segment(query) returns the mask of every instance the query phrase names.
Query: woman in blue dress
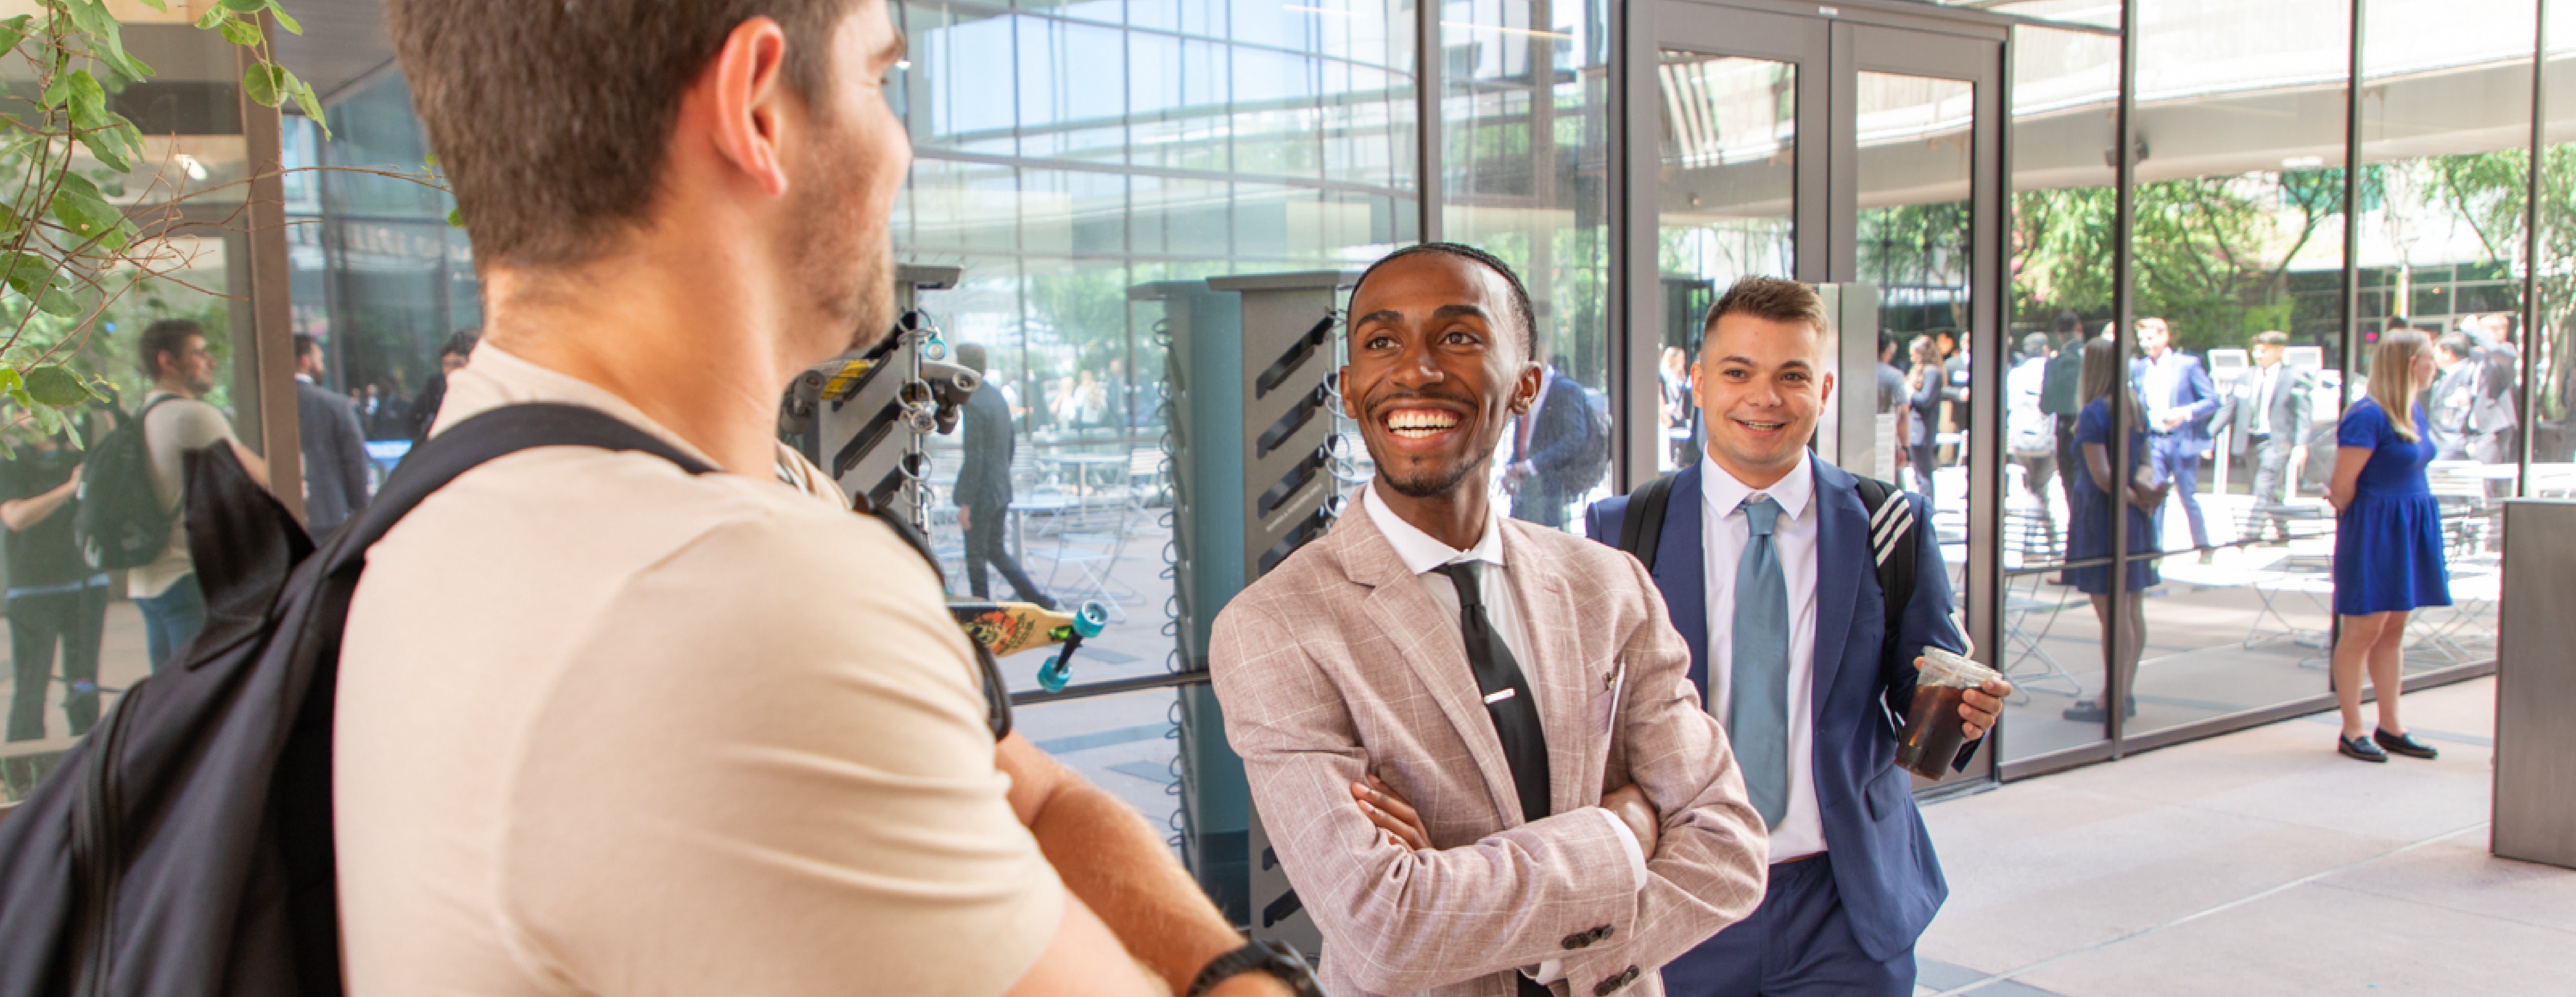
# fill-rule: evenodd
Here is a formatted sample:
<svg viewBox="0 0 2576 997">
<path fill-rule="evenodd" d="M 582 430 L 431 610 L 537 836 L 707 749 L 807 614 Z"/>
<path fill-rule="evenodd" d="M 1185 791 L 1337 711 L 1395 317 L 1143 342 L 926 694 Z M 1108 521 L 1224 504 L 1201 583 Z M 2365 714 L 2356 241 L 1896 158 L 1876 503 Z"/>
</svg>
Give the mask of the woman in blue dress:
<svg viewBox="0 0 2576 997">
<path fill-rule="evenodd" d="M 2417 397 L 2437 373 L 2428 338 L 2420 332 L 2402 330 L 2385 333 L 2375 349 L 2367 397 L 2351 406 L 2338 424 L 2338 457 L 2325 498 L 2339 511 L 2334 564 L 2334 612 L 2341 617 L 2341 632 L 2332 656 L 2331 671 L 2343 718 L 2337 750 L 2351 758 L 2386 763 L 2389 751 L 2430 760 L 2438 752 L 2409 736 L 2399 717 L 2403 634 L 2409 613 L 2418 607 L 2450 605 L 2439 506 L 2430 490 L 2425 468 L 2438 450 Z M 2378 728 L 2365 739 L 2360 702 L 2365 666 L 2378 695 Z"/>
<path fill-rule="evenodd" d="M 2151 512 L 2162 504 L 2167 489 L 2162 483 L 2140 478 L 2153 476 L 2143 422 L 2126 383 L 2126 368 L 2112 339 L 2098 338 L 2084 345 L 2079 394 L 2083 401 L 2074 437 L 2080 457 L 2074 471 L 2067 557 L 2069 564 L 2112 557 L 2113 509 L 2126 509 L 2128 553 L 2152 555 L 2159 550 Z M 2112 634 L 2114 613 L 2125 617 L 2125 636 L 2112 659 L 2120 674 L 2119 686 L 2128 689 L 2145 642 L 2143 591 L 2161 582 L 2153 558 L 2141 557 L 2128 561 L 2124 595 L 2116 609 L 2111 595 L 2112 569 L 2108 563 L 2067 569 L 2067 582 L 2090 596 L 2103 635 Z M 2119 405 L 2128 428 L 2128 468 L 2113 474 L 2114 404 Z M 2073 704 L 2062 713 L 2066 720 L 2102 723 L 2108 712 L 2098 698 Z M 2123 702 L 2126 715 L 2135 715 L 2134 691 Z"/>
</svg>

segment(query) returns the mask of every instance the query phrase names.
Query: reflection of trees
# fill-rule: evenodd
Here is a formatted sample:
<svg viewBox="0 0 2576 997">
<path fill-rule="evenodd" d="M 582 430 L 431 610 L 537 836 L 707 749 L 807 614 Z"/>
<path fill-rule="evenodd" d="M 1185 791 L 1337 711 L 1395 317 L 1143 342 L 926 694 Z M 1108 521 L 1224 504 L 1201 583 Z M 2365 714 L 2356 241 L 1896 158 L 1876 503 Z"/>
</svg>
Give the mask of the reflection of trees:
<svg viewBox="0 0 2576 997">
<path fill-rule="evenodd" d="M 1862 211 L 1858 235 L 1859 273 L 1878 282 L 1887 305 L 1900 304 L 1896 289 L 1917 291 L 1921 296 L 1901 303 L 1945 304 L 1952 314 L 1934 326 L 1966 327 L 1967 323 L 1968 270 L 1972 259 L 1970 251 L 1971 206 L 1968 200 L 1926 204 L 1909 204 Z M 1946 299 L 1935 292 L 1948 292 Z"/>
<path fill-rule="evenodd" d="M 2571 401 L 2576 401 L 2576 328 L 2571 328 L 2576 312 L 2576 244 L 2576 146 L 2560 145 L 2545 149 L 2541 177 L 2539 258 L 2544 261 L 2537 276 L 2540 326 L 2546 335 L 2526 337 L 2525 347 L 2535 350 L 2533 418 L 2544 425 L 2569 422 Z M 2491 260 L 2508 261 L 2524 258 L 2528 153 L 2522 149 L 2427 159 L 2416 164 L 2429 191 L 2478 238 Z M 2536 441 L 2536 459 L 2564 459 L 2572 447 L 2545 427 Z"/>
<path fill-rule="evenodd" d="M 2138 186 L 2133 244 L 2138 315 L 2166 317 L 2183 349 L 2238 346 L 2255 331 L 2289 328 L 2292 305 L 2286 278 L 2292 261 L 2341 210 L 2343 175 L 2340 169 L 2179 179 Z M 2015 196 L 2012 235 L 2015 317 L 2040 323 L 2061 308 L 2096 317 L 2112 311 L 2115 191 L 2099 187 L 2021 192 Z"/>
</svg>

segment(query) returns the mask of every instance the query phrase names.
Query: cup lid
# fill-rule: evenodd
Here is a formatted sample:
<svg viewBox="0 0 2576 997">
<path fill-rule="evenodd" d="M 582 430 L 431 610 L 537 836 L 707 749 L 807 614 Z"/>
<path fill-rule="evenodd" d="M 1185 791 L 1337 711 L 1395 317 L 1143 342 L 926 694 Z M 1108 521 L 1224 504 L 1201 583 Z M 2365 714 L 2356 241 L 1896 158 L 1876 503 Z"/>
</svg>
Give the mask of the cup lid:
<svg viewBox="0 0 2576 997">
<path fill-rule="evenodd" d="M 1918 683 L 1953 688 L 1969 688 L 1981 685 L 1987 680 L 2001 677 L 2000 673 L 1965 657 L 1942 648 L 1926 646 L 1922 651 Z"/>
</svg>

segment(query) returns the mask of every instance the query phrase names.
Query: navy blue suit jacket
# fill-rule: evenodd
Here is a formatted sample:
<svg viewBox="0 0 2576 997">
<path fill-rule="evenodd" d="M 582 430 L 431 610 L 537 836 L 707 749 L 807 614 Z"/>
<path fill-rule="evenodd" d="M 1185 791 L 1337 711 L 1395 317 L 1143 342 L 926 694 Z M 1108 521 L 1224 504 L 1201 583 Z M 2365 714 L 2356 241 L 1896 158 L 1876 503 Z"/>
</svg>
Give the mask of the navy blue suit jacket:
<svg viewBox="0 0 2576 997">
<path fill-rule="evenodd" d="M 2199 448 L 2206 448 L 2211 438 L 2210 426 L 2214 415 L 2223 403 L 2211 377 L 2198 358 L 2175 350 L 2168 355 L 2180 365 L 2182 377 L 2176 382 L 2174 397 L 2167 399 L 2148 397 L 2145 390 L 2145 376 L 2150 364 L 2143 358 L 2133 358 L 2131 367 L 2132 383 L 2147 409 L 2185 408 L 2191 415 L 2170 433 L 2180 442 Z"/>
<path fill-rule="evenodd" d="M 1960 652 L 1964 646 L 1950 617 L 1951 595 L 1928 504 L 1920 494 L 1904 493 L 1914 513 L 1918 574 L 1896 646 L 1904 661 L 1892 668 L 1881 668 L 1886 611 L 1870 553 L 1868 519 L 1853 476 L 1819 459 L 1811 459 L 1819 511 L 1817 601 L 1812 707 L 1813 779 L 1837 888 L 1858 945 L 1874 959 L 1888 960 L 1912 946 L 1947 896 L 1947 885 L 1911 793 L 1910 775 L 1894 764 L 1897 736 L 1914 687 L 1914 659 L 1926 644 Z M 1676 475 L 1652 573 L 1675 626 L 1692 648 L 1691 680 L 1706 690 L 1710 636 L 1702 534 L 1702 465 L 1696 463 Z M 1595 540 L 1615 545 L 1629 499 L 1615 496 L 1587 509 L 1586 532 Z"/>
</svg>

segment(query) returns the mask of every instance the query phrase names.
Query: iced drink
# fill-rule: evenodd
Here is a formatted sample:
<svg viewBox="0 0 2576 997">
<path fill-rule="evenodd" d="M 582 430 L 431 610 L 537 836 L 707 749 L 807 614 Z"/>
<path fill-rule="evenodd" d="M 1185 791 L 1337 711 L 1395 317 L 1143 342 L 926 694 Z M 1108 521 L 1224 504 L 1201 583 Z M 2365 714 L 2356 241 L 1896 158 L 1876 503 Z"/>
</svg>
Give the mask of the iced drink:
<svg viewBox="0 0 2576 997">
<path fill-rule="evenodd" d="M 1927 647 L 1924 651 L 1916 689 L 1896 753 L 1896 764 L 1928 779 L 1937 779 L 1951 772 L 1952 763 L 1965 741 L 1964 719 L 1960 712 L 1966 691 L 2000 675 L 1993 670 L 1943 649 Z"/>
</svg>

